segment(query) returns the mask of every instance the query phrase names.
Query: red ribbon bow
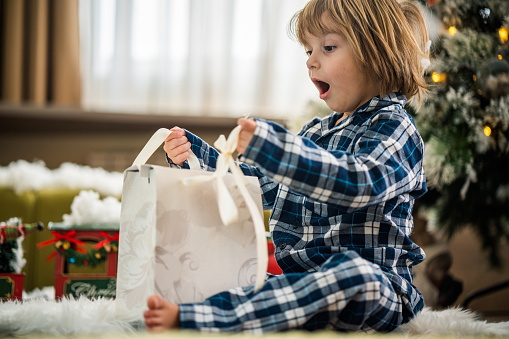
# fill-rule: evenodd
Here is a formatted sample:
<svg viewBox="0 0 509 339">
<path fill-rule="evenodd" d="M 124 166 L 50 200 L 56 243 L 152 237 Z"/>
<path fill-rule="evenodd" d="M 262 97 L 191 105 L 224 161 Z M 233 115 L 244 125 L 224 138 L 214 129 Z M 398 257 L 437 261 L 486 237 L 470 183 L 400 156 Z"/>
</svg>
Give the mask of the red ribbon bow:
<svg viewBox="0 0 509 339">
<path fill-rule="evenodd" d="M 7 237 L 7 236 L 6 232 L 5 227 L 0 227 L 0 245 L 4 243 L 6 241 Z"/>
<path fill-rule="evenodd" d="M 77 239 L 73 237 L 76 233 L 76 230 L 72 230 L 67 232 L 62 234 L 62 233 L 55 231 L 51 231 L 52 235 L 53 233 L 54 238 L 43 242 L 37 243 L 38 248 L 39 247 L 43 247 L 55 242 L 60 241 L 68 241 L 76 245 L 76 250 L 82 253 L 86 253 L 86 251 L 82 248 L 79 246 L 84 245 L 84 242 Z M 48 257 L 48 261 L 52 259 L 56 254 L 56 250 Z"/>
<path fill-rule="evenodd" d="M 101 231 L 100 233 L 105 239 L 99 242 L 95 245 L 94 246 L 95 249 L 99 249 L 103 247 L 107 244 L 112 243 L 110 242 L 117 241 L 118 243 L 119 237 L 118 231 L 116 234 L 112 235 L 110 235 L 105 232 Z"/>
</svg>

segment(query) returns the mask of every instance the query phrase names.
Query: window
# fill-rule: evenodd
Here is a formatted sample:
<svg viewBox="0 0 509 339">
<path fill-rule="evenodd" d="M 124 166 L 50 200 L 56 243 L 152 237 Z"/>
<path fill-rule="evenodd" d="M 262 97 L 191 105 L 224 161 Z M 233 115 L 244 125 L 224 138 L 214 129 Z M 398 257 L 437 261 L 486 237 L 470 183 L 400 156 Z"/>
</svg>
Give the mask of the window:
<svg viewBox="0 0 509 339">
<path fill-rule="evenodd" d="M 301 113 L 308 100 L 316 96 L 316 90 L 308 78 L 305 64 L 306 56 L 302 47 L 288 36 L 287 28 L 290 18 L 308 1 L 302 0 L 81 0 L 80 5 L 80 27 L 83 79 L 83 106 L 88 109 L 95 110 L 156 114 L 210 116 L 242 116 L 246 114 L 275 118 L 287 118 Z"/>
</svg>

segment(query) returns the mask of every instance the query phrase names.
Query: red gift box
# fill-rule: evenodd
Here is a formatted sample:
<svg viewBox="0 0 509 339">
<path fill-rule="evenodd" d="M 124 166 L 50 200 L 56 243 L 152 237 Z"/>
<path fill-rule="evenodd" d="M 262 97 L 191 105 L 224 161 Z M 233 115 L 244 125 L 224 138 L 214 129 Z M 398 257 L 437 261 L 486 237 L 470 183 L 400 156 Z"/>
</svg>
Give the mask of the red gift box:
<svg viewBox="0 0 509 339">
<path fill-rule="evenodd" d="M 22 297 L 24 273 L 0 273 L 0 300 L 2 301 L 13 300 L 17 300 L 21 301 Z"/>
<path fill-rule="evenodd" d="M 54 255 L 56 260 L 55 267 L 55 298 L 58 300 L 63 297 L 70 296 L 77 297 L 84 296 L 91 299 L 103 297 L 106 298 L 115 298 L 118 254 L 117 250 L 118 242 L 118 230 L 104 229 L 58 229 L 53 226 L 53 233 L 55 238 L 44 244 L 40 244 L 43 246 L 51 242 L 56 244 L 57 248 Z M 87 260 L 83 260 L 82 255 L 87 255 L 86 244 L 93 245 L 95 256 L 99 253 L 97 250 L 103 247 L 108 247 L 109 249 L 105 256 L 105 272 L 91 269 L 89 267 L 94 265 L 88 263 Z M 65 254 L 65 250 L 68 250 L 72 245 L 75 252 L 80 258 L 76 259 Z M 80 266 L 75 265 L 80 260 Z M 64 248 L 66 243 L 68 248 Z M 91 272 L 83 272 L 87 270 Z"/>
<path fill-rule="evenodd" d="M 283 273 L 277 262 L 275 258 L 275 248 L 273 242 L 270 240 L 267 241 L 268 249 L 268 265 L 267 272 L 274 275 L 280 275 Z"/>
</svg>

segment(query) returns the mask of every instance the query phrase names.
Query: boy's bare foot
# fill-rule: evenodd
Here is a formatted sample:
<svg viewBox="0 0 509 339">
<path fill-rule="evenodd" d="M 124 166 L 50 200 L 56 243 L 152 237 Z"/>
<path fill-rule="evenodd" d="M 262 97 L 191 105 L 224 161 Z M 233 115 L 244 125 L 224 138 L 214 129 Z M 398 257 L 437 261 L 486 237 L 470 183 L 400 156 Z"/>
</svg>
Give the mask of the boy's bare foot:
<svg viewBox="0 0 509 339">
<path fill-rule="evenodd" d="M 169 302 L 156 295 L 151 295 L 147 300 L 147 305 L 149 309 L 144 312 L 145 323 L 148 331 L 162 331 L 167 329 L 178 328 L 179 326 L 179 306 L 175 304 Z"/>
</svg>

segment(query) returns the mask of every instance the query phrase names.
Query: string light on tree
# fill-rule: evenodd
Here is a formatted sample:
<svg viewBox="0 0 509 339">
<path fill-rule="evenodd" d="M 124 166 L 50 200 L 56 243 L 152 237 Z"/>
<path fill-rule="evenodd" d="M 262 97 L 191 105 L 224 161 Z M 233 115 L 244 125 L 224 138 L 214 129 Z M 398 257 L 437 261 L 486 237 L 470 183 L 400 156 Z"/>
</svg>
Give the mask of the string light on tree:
<svg viewBox="0 0 509 339">
<path fill-rule="evenodd" d="M 503 44 L 509 40 L 509 30 L 507 28 L 503 27 L 501 28 L 500 28 L 498 32 L 499 36 L 500 39 Z"/>
<path fill-rule="evenodd" d="M 446 75 L 445 74 L 441 74 L 436 72 L 433 72 L 431 77 L 433 82 L 437 83 L 445 81 L 446 77 Z"/>
<path fill-rule="evenodd" d="M 457 32 L 457 28 L 454 26 L 450 26 L 448 30 L 449 34 L 452 36 L 454 36 Z"/>
<path fill-rule="evenodd" d="M 492 131 L 489 125 L 485 125 L 484 128 L 484 133 L 488 138 L 491 135 Z"/>
</svg>

